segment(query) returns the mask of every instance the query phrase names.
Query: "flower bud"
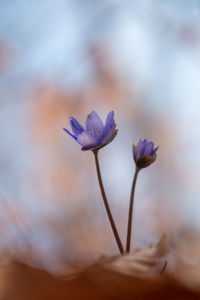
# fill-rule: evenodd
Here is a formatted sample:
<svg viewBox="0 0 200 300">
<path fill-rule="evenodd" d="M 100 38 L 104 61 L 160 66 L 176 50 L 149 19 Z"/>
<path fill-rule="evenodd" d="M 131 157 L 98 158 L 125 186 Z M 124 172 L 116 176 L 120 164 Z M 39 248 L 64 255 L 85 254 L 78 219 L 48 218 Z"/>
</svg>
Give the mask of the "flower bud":
<svg viewBox="0 0 200 300">
<path fill-rule="evenodd" d="M 144 141 L 140 140 L 137 145 L 134 145 L 133 143 L 133 155 L 135 163 L 138 169 L 146 168 L 147 167 L 153 163 L 156 159 L 156 151 L 157 151 L 159 147 L 154 148 L 154 143 L 152 142 L 148 142 L 147 139 L 144 139 Z"/>
</svg>

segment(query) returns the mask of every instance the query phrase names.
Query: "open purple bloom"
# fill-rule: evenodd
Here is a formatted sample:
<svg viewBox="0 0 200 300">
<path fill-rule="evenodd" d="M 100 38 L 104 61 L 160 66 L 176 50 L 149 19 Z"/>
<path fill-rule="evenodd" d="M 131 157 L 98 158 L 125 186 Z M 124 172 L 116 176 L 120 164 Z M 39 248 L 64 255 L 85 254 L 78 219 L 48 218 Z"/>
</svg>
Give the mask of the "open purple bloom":
<svg viewBox="0 0 200 300">
<path fill-rule="evenodd" d="M 155 148 L 154 147 L 154 143 L 152 142 L 148 142 L 147 138 L 142 141 L 141 139 L 136 146 L 134 144 L 133 147 L 133 152 L 134 160 L 138 168 L 144 168 L 148 166 L 154 162 L 156 158 L 156 151 L 158 150 L 159 146 Z"/>
<path fill-rule="evenodd" d="M 77 143 L 78 143 L 82 146 L 82 150 L 92 150 L 101 148 L 112 141 L 116 135 L 117 133 L 116 124 L 114 118 L 114 112 L 112 111 L 108 113 L 106 121 L 104 126 L 102 121 L 98 115 L 95 111 L 92 111 L 88 116 L 86 120 L 86 130 L 75 118 L 71 117 L 70 119 L 70 123 L 73 134 L 68 130 L 65 128 L 63 128 L 69 135 L 75 139 Z"/>
</svg>

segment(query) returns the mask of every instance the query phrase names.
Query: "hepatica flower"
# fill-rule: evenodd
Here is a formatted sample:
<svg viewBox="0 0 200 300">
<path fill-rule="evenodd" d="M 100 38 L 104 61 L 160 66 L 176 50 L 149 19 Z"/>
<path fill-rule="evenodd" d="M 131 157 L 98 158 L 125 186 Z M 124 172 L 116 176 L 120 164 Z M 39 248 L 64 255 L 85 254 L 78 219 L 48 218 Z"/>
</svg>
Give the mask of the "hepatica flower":
<svg viewBox="0 0 200 300">
<path fill-rule="evenodd" d="M 156 157 L 156 151 L 158 150 L 159 146 L 155 148 L 154 147 L 154 143 L 152 142 L 148 142 L 147 138 L 142 141 L 141 139 L 136 146 L 134 144 L 133 147 L 133 155 L 136 165 L 139 169 L 147 167 L 155 161 Z"/>
<path fill-rule="evenodd" d="M 82 146 L 82 150 L 92 150 L 94 155 L 97 174 L 98 181 L 104 204 L 110 224 L 117 244 L 120 252 L 122 255 L 124 252 L 123 246 L 118 233 L 109 205 L 103 184 L 100 168 L 98 156 L 98 150 L 106 145 L 112 141 L 115 137 L 117 133 L 116 124 L 114 118 L 114 112 L 112 111 L 108 113 L 105 124 L 105 126 L 102 121 L 96 112 L 92 111 L 88 116 L 86 120 L 86 128 L 83 127 L 75 118 L 71 117 L 70 122 L 72 133 L 67 129 L 63 128 L 74 140 Z"/>
<path fill-rule="evenodd" d="M 126 252 L 128 253 L 130 252 L 131 244 L 131 240 L 132 222 L 133 208 L 134 198 L 136 183 L 139 172 L 142 168 L 145 168 L 152 164 L 156 159 L 156 151 L 157 151 L 159 147 L 154 148 L 154 144 L 153 142 L 149 142 L 147 141 L 149 140 L 145 139 L 144 140 L 140 140 L 136 146 L 133 143 L 133 155 L 136 166 L 135 172 L 132 185 L 130 198 L 129 209 L 128 222 L 127 231 Z"/>
<path fill-rule="evenodd" d="M 112 141 L 115 137 L 117 133 L 116 124 L 114 118 L 114 112 L 112 111 L 108 113 L 106 121 L 104 126 L 102 121 L 98 115 L 95 111 L 92 111 L 88 116 L 86 120 L 86 126 L 85 130 L 84 128 L 76 119 L 72 117 L 70 118 L 70 122 L 71 128 L 73 133 L 72 133 L 68 130 L 65 128 L 63 128 L 74 140 L 82 146 L 82 150 L 95 150 L 99 149 L 103 147 Z"/>
</svg>

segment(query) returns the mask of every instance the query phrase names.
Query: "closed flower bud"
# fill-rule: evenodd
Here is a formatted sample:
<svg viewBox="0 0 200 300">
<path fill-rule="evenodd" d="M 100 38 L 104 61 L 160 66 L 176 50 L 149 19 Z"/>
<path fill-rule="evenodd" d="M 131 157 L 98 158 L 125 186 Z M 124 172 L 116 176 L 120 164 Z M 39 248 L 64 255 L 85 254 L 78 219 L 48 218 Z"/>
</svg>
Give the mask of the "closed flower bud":
<svg viewBox="0 0 200 300">
<path fill-rule="evenodd" d="M 156 151 L 157 151 L 159 147 L 154 148 L 154 143 L 152 142 L 148 142 L 147 139 L 142 140 L 144 141 L 140 140 L 136 146 L 133 143 L 133 155 L 135 163 L 138 169 L 146 168 L 147 167 L 153 163 L 156 159 Z"/>
</svg>

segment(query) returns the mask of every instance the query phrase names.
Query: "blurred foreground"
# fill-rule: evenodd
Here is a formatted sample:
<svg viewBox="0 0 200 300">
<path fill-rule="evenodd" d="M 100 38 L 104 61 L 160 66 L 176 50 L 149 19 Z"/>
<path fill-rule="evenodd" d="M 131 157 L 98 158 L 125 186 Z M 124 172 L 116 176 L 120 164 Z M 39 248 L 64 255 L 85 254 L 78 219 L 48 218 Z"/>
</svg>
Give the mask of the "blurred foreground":
<svg viewBox="0 0 200 300">
<path fill-rule="evenodd" d="M 173 267 L 168 265 L 171 261 L 169 253 L 169 243 L 164 235 L 160 242 L 156 245 L 143 250 L 138 250 L 128 255 L 114 257 L 110 259 L 102 258 L 95 263 L 89 266 L 76 266 L 66 269 L 62 275 L 55 277 L 43 270 L 31 267 L 25 264 L 16 261 L 0 267 L 1 286 L 0 284 L 0 300 L 19 300 L 23 299 L 30 300 L 47 299 L 52 300 L 70 299 L 74 300 L 79 299 L 145 299 L 200 299 L 200 265 L 195 267 L 194 265 L 186 263 L 182 260 L 174 260 Z"/>
</svg>

